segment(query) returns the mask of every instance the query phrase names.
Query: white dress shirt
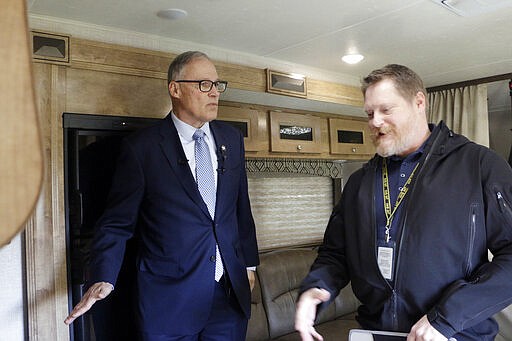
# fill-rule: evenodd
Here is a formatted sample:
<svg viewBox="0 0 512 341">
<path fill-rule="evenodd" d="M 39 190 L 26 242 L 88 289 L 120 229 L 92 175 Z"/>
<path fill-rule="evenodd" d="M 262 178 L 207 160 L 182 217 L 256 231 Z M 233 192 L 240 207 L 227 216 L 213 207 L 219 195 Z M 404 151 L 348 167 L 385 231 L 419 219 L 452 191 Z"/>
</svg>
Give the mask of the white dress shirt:
<svg viewBox="0 0 512 341">
<path fill-rule="evenodd" d="M 194 177 L 196 180 L 195 163 L 195 154 L 194 150 L 195 142 L 192 136 L 197 129 L 194 127 L 182 121 L 172 112 L 172 119 L 178 132 L 179 137 L 183 147 L 189 166 Z M 208 146 L 210 153 L 213 169 L 217 171 L 218 163 L 216 149 L 216 145 L 215 140 L 209 126 L 208 121 L 200 128 L 205 134 L 205 140 Z M 217 180 L 218 172 L 214 172 L 215 186 L 217 186 Z"/>
</svg>

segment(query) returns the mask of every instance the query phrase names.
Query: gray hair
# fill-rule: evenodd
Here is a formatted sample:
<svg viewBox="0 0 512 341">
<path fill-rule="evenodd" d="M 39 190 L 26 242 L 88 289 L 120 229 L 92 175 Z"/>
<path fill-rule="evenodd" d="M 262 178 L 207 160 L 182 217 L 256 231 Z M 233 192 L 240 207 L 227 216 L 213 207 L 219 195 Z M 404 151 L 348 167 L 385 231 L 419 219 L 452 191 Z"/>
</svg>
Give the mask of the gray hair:
<svg viewBox="0 0 512 341">
<path fill-rule="evenodd" d="M 179 78 L 185 66 L 193 60 L 200 58 L 204 58 L 210 60 L 208 56 L 204 53 L 199 51 L 187 51 L 177 56 L 172 62 L 169 66 L 168 71 L 168 84 L 173 80 L 175 80 Z"/>
</svg>

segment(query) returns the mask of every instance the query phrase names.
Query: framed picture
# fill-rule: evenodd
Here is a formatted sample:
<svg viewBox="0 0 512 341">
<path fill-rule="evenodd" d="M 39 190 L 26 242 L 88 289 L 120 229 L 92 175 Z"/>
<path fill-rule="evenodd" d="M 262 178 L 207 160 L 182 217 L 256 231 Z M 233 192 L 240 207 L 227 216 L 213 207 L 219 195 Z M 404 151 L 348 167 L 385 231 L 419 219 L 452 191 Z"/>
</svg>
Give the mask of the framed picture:
<svg viewBox="0 0 512 341">
<path fill-rule="evenodd" d="M 307 94 L 307 80 L 305 76 L 285 73 L 274 71 L 267 68 L 267 92 L 272 93 L 287 95 L 304 98 L 306 98 Z"/>
<path fill-rule="evenodd" d="M 69 36 L 44 32 L 38 31 L 31 31 L 32 55 L 33 59 L 55 62 L 66 64 L 69 64 Z"/>
</svg>

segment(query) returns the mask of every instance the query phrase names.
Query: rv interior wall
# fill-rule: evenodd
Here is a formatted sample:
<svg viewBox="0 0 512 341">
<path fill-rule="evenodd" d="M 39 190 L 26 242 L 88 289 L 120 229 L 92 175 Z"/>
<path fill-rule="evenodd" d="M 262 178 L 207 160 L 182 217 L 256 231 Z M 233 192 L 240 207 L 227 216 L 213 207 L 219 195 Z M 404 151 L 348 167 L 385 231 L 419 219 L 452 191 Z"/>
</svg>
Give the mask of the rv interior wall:
<svg viewBox="0 0 512 341">
<path fill-rule="evenodd" d="M 0 300 L 2 308 L 0 310 L 0 340 L 22 341 L 25 340 L 25 326 L 24 319 L 25 315 L 24 278 L 23 273 L 25 270 L 23 259 L 23 240 L 21 232 L 6 245 L 0 248 L 0 269 L 2 269 L 2 274 L 0 277 Z"/>
</svg>

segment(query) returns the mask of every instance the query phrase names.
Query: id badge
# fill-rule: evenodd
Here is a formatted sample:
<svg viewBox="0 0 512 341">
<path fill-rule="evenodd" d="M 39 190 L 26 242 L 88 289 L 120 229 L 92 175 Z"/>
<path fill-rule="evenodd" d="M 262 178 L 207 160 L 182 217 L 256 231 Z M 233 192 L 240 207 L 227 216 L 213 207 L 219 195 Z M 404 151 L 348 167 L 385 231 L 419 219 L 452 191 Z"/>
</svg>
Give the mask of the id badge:
<svg viewBox="0 0 512 341">
<path fill-rule="evenodd" d="M 379 241 L 378 246 L 378 250 L 377 259 L 379 268 L 384 278 L 388 280 L 393 280 L 394 254 L 395 245 L 394 241 L 385 242 L 383 241 Z"/>
</svg>

